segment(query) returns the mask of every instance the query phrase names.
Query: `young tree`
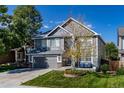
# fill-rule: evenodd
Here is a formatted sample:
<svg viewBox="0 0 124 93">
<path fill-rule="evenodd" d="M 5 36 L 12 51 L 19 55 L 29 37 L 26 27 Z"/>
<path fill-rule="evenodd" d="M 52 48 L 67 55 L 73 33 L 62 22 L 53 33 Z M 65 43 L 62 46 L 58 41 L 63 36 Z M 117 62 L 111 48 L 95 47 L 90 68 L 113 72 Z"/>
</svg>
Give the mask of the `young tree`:
<svg viewBox="0 0 124 93">
<path fill-rule="evenodd" d="M 116 46 L 113 42 L 109 42 L 111 43 L 107 43 L 105 47 L 105 49 L 106 59 L 111 60 L 117 60 L 118 58 L 118 50 Z"/>
<path fill-rule="evenodd" d="M 71 35 L 70 38 L 67 39 L 70 39 L 71 44 L 67 45 L 67 41 L 66 44 L 66 50 L 64 55 L 68 58 L 72 59 L 71 60 L 71 65 L 74 70 L 75 68 L 75 63 L 78 63 L 79 66 L 79 61 L 80 61 L 82 57 L 85 62 L 89 56 L 90 57 L 93 56 L 94 47 L 96 46 L 92 45 L 94 44 L 88 41 L 91 39 L 92 39 L 93 35 L 94 34 L 88 31 L 83 31 L 84 29 L 83 30 L 81 25 L 76 26 L 78 25 L 76 25 L 72 22 L 71 24 L 70 22 L 70 26 L 72 33 L 69 35 Z M 72 47 L 69 47 L 70 46 Z"/>
</svg>

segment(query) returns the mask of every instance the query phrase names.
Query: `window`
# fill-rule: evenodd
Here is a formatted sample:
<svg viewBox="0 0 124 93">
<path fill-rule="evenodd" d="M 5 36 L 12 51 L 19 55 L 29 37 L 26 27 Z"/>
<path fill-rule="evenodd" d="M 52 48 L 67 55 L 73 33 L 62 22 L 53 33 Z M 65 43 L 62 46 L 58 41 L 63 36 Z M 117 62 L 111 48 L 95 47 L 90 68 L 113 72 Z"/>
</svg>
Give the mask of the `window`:
<svg viewBox="0 0 124 93">
<path fill-rule="evenodd" d="M 60 47 L 60 40 L 58 39 L 51 39 L 50 42 L 51 47 Z"/>
<path fill-rule="evenodd" d="M 40 48 L 41 46 L 41 40 L 40 39 L 36 39 L 35 42 L 35 48 Z"/>
<path fill-rule="evenodd" d="M 59 39 L 55 39 L 55 43 L 56 47 L 59 47 L 60 45 Z"/>
<path fill-rule="evenodd" d="M 62 62 L 62 57 L 61 56 L 57 56 L 57 62 Z"/>
<path fill-rule="evenodd" d="M 90 50 L 85 49 L 85 50 L 81 58 L 81 61 L 90 61 L 88 62 L 92 61 L 91 56 L 92 58 Z"/>
<path fill-rule="evenodd" d="M 46 47 L 46 40 L 42 40 L 41 43 L 42 41 L 42 47 Z"/>
<path fill-rule="evenodd" d="M 29 62 L 31 62 L 32 64 L 33 60 L 33 56 L 31 55 L 28 56 Z"/>
<path fill-rule="evenodd" d="M 88 39 L 88 41 L 86 38 L 85 42 L 82 38 L 81 42 L 82 40 L 82 46 L 87 47 L 85 46 L 90 47 L 92 46 L 92 39 Z"/>
<path fill-rule="evenodd" d="M 89 61 L 90 62 L 91 61 L 91 57 L 85 57 L 83 58 L 82 56 L 81 61 Z"/>
</svg>

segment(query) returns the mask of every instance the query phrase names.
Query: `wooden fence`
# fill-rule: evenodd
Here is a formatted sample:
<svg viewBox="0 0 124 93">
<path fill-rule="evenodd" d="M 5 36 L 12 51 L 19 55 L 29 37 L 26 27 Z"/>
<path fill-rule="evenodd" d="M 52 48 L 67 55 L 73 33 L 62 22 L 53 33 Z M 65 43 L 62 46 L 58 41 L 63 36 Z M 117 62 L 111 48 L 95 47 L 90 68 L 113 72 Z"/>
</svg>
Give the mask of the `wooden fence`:
<svg viewBox="0 0 124 93">
<path fill-rule="evenodd" d="M 110 70 L 114 70 L 114 71 L 118 69 L 119 68 L 124 67 L 124 61 L 111 61 L 113 62 L 109 62 L 109 64 Z"/>
<path fill-rule="evenodd" d="M 14 59 L 15 55 L 14 57 L 14 52 L 9 52 L 11 53 L 5 54 L 0 56 L 0 64 L 2 64 L 11 63 L 15 61 L 15 57 Z"/>
<path fill-rule="evenodd" d="M 109 62 L 109 70 L 112 71 L 116 71 L 119 67 L 120 62 L 118 61 L 113 61 Z"/>
</svg>

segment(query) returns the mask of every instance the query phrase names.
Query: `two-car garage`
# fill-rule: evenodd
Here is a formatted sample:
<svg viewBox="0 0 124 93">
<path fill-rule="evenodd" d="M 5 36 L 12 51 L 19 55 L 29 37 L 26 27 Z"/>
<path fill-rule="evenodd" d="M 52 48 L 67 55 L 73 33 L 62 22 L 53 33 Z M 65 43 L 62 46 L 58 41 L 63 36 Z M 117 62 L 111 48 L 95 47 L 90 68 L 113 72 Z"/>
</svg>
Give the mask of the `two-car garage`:
<svg viewBox="0 0 124 93">
<path fill-rule="evenodd" d="M 28 59 L 28 63 L 29 61 L 31 63 L 33 68 L 57 68 L 62 66 L 62 55 L 63 51 L 58 51 L 60 50 L 54 51 L 56 50 L 52 51 L 48 51 L 39 53 L 31 54 L 27 55 Z"/>
</svg>

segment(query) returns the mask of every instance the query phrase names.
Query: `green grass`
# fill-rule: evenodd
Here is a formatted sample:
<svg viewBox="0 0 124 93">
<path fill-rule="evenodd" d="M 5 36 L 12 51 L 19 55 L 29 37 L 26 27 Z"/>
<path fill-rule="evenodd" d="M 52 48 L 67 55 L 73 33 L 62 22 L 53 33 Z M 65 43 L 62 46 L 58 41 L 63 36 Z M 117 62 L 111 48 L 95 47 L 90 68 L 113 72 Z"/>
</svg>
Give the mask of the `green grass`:
<svg viewBox="0 0 124 93">
<path fill-rule="evenodd" d="M 61 87 L 66 88 L 123 88 L 124 86 L 124 75 L 117 76 L 103 75 L 102 76 L 95 73 L 89 73 L 83 76 L 82 76 L 75 78 L 68 78 L 63 76 L 63 71 L 52 71 L 50 72 L 45 74 L 37 77 L 37 78 L 34 79 L 26 82 L 21 84 L 24 85 L 34 86 L 43 87 L 58 87 L 56 88 L 60 87 L 61 89 Z"/>
</svg>

